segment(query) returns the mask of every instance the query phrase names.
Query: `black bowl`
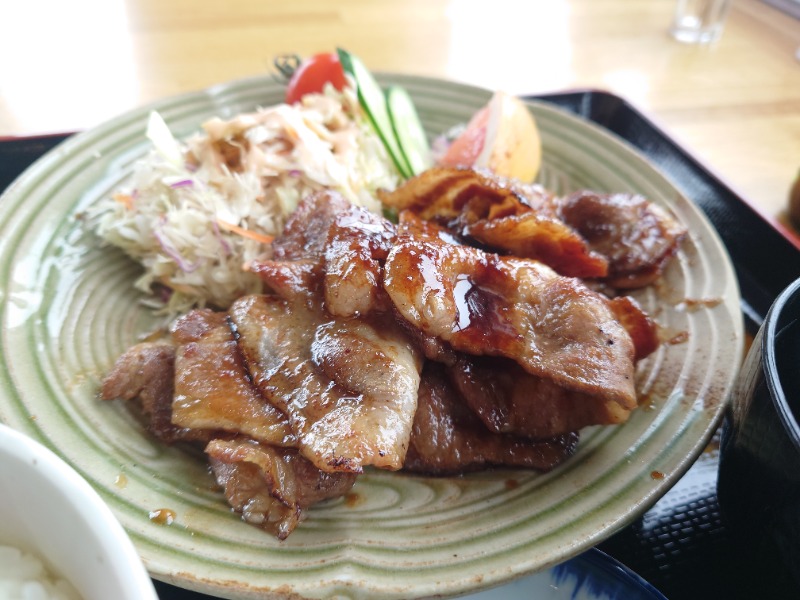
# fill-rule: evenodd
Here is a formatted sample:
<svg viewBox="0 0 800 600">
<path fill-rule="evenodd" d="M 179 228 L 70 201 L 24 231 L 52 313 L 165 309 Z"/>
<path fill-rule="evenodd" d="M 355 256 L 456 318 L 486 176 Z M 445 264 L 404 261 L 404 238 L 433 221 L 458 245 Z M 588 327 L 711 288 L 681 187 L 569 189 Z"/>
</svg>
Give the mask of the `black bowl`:
<svg viewBox="0 0 800 600">
<path fill-rule="evenodd" d="M 721 517 L 734 545 L 733 554 L 737 563 L 731 569 L 747 569 L 745 578 L 751 588 L 743 597 L 784 598 L 800 598 L 800 424 L 800 282 L 799 278 L 781 293 L 774 302 L 748 353 L 732 395 L 731 404 L 723 426 L 718 483 L 718 495 Z"/>
</svg>

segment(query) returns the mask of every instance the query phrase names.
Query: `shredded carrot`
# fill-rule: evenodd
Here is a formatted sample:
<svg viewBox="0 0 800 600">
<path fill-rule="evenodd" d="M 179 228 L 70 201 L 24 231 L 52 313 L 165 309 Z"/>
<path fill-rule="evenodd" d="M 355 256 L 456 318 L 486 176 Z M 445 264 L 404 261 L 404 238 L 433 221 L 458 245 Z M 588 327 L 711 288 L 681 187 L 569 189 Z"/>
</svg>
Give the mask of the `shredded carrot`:
<svg viewBox="0 0 800 600">
<path fill-rule="evenodd" d="M 251 239 L 262 243 L 269 244 L 274 240 L 274 236 L 263 234 L 248 230 L 220 219 L 217 219 L 218 226 L 226 230 L 237 234 L 243 237 Z"/>
<path fill-rule="evenodd" d="M 115 201 L 119 202 L 124 205 L 127 210 L 133 210 L 134 206 L 134 200 L 132 196 L 128 194 L 120 193 L 116 193 L 111 196 Z"/>
<path fill-rule="evenodd" d="M 288 139 L 293 143 L 297 143 L 300 139 L 299 133 L 288 123 L 284 123 L 284 131 Z"/>
</svg>

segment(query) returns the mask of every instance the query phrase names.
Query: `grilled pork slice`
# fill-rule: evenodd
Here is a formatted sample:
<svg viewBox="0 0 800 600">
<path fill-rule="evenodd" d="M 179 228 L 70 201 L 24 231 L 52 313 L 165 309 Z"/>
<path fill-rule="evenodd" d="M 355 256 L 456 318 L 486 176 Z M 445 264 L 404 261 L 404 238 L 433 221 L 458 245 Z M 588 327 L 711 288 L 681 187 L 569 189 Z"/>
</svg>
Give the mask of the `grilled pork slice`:
<svg viewBox="0 0 800 600">
<path fill-rule="evenodd" d="M 244 369 L 242 359 L 224 314 L 202 309 L 193 311 L 176 321 L 171 336 L 162 341 L 137 344 L 121 355 L 102 383 L 101 398 L 106 400 L 119 399 L 139 402 L 149 431 L 163 442 L 192 441 L 205 442 L 220 435 L 244 433 L 264 442 L 281 446 L 296 446 L 296 440 L 285 415 L 263 399 Z"/>
<path fill-rule="evenodd" d="M 439 241 L 455 245 L 464 245 L 464 241 L 451 231 L 444 226 L 434 221 L 422 219 L 417 213 L 407 209 L 400 212 L 398 216 L 398 235 L 412 236 L 419 239 Z"/>
<path fill-rule="evenodd" d="M 587 191 L 582 191 L 558 200 L 558 210 L 561 218 L 585 238 L 592 249 L 606 257 L 609 262 L 609 273 L 605 280 L 608 285 L 618 288 L 639 288 L 650 284 L 659 277 L 668 261 L 676 254 L 680 244 L 687 234 L 687 229 L 661 208 L 639 195 L 625 194 L 603 194 Z"/>
<path fill-rule="evenodd" d="M 612 400 L 569 390 L 559 386 L 552 381 L 529 374 L 514 362 L 506 358 L 486 357 L 473 357 L 461 355 L 455 364 L 446 369 L 450 382 L 463 400 L 490 431 L 534 438 L 549 438 L 575 431 L 591 425 L 619 424 L 627 420 L 631 411 Z"/>
<path fill-rule="evenodd" d="M 312 305 L 318 304 L 323 294 L 324 268 L 324 255 L 331 227 L 337 215 L 349 209 L 350 204 L 337 192 L 323 191 L 308 196 L 301 201 L 296 209 L 289 217 L 281 234 L 271 243 L 272 257 L 252 261 L 244 267 L 258 275 L 271 291 L 283 298 L 292 301 L 302 301 Z"/>
<path fill-rule="evenodd" d="M 414 422 L 410 448 L 405 461 L 404 470 L 422 473 L 439 475 L 463 473 L 487 466 L 523 467 L 546 471 L 552 469 L 573 454 L 577 445 L 578 437 L 575 432 L 545 440 L 535 440 L 507 434 L 498 434 L 490 432 L 468 407 L 450 384 L 440 365 L 430 362 L 424 368 L 419 395 L 419 404 Z"/>
<path fill-rule="evenodd" d="M 463 228 L 463 233 L 491 249 L 519 257 L 536 259 L 546 264 L 562 275 L 585 278 L 604 278 L 608 272 L 608 262 L 606 258 L 590 249 L 585 240 L 572 229 L 559 220 L 539 215 L 532 211 L 521 215 L 514 215 L 493 219 L 482 219 Z"/>
<path fill-rule="evenodd" d="M 323 255 L 326 247 L 330 228 L 338 214 L 345 212 L 351 205 L 341 194 L 331 191 L 322 191 L 310 195 L 301 200 L 297 207 L 288 218 L 281 235 L 272 242 L 273 259 L 283 261 L 290 261 L 307 258 L 317 259 Z"/>
<path fill-rule="evenodd" d="M 331 227 L 324 256 L 324 290 L 325 308 L 331 314 L 337 316 L 356 316 L 389 309 L 390 303 L 382 286 L 383 266 L 396 236 L 396 227 L 388 220 L 360 207 L 353 206 L 338 215 Z"/>
<path fill-rule="evenodd" d="M 658 326 L 656 322 L 646 313 L 635 299 L 629 296 L 619 296 L 609 300 L 609 306 L 616 317 L 629 334 L 633 342 L 635 350 L 634 360 L 638 361 L 645 358 L 657 350 L 661 343 Z"/>
<path fill-rule="evenodd" d="M 423 220 L 434 220 L 444 224 L 455 233 L 500 253 L 540 260 L 558 272 L 567 276 L 596 278 L 606 276 L 608 266 L 605 258 L 591 249 L 583 238 L 573 229 L 554 216 L 548 194 L 538 186 L 522 186 L 490 174 L 470 169 L 443 167 L 434 167 L 411 179 L 393 191 L 380 193 L 381 201 L 399 211 L 407 210 L 418 214 Z"/>
<path fill-rule="evenodd" d="M 337 316 L 352 316 L 387 310 L 390 304 L 381 285 L 383 264 L 396 235 L 396 228 L 390 221 L 363 208 L 350 205 L 337 192 L 322 192 L 308 197 L 300 203 L 297 211 L 290 216 L 286 229 L 273 243 L 273 255 L 272 259 L 254 260 L 247 267 L 256 274 L 279 296 L 289 301 L 301 300 L 311 305 L 323 302 L 328 313 Z"/>
<path fill-rule="evenodd" d="M 295 446 L 297 441 L 285 415 L 264 399 L 249 378 L 243 359 L 224 313 L 215 313 L 205 310 L 196 310 L 177 320 L 172 329 L 173 340 L 180 342 L 176 349 L 174 394 L 171 419 L 176 427 L 198 431 L 221 431 L 247 435 L 259 441 L 278 446 Z"/>
<path fill-rule="evenodd" d="M 536 185 L 524 185 L 486 173 L 467 169 L 437 167 L 420 174 L 393 191 L 380 193 L 381 201 L 399 211 L 408 210 L 427 220 L 435 220 L 444 224 L 455 233 L 500 253 L 540 260 L 563 275 L 599 279 L 612 287 L 624 289 L 644 287 L 659 277 L 687 234 L 687 229 L 659 206 L 636 194 L 606 194 L 589 191 L 579 191 L 564 197 L 557 197 Z"/>
<path fill-rule="evenodd" d="M 180 440 L 197 438 L 194 432 L 174 425 L 171 420 L 175 373 L 174 366 L 176 349 L 168 340 L 158 342 L 144 342 L 134 345 L 120 356 L 102 382 L 100 393 L 101 399 L 108 400 L 119 399 L 138 402 L 146 422 L 147 429 L 157 438 L 166 443 L 170 444 Z"/>
<path fill-rule="evenodd" d="M 609 308 L 607 299 L 573 278 L 563 277 L 538 262 L 486 253 L 477 249 L 432 241 L 421 241 L 405 236 L 398 239 L 386 262 L 384 286 L 401 316 L 426 335 L 441 339 L 457 351 L 474 355 L 502 356 L 517 361 L 529 374 L 548 380 L 565 389 L 615 401 L 628 411 L 636 406 L 634 383 L 634 348 L 630 336 Z"/>
<path fill-rule="evenodd" d="M 347 493 L 355 482 L 356 476 L 350 473 L 327 473 L 319 470 L 293 450 L 271 447 L 246 438 L 238 438 L 231 440 L 211 440 L 205 450 L 217 482 L 223 488 L 227 501 L 233 509 L 240 513 L 245 521 L 262 528 L 282 540 L 286 538 L 305 517 L 310 506 L 326 499 L 341 496 Z"/>
<path fill-rule="evenodd" d="M 372 323 L 362 319 L 335 319 L 318 310 L 270 296 L 248 296 L 237 301 L 230 307 L 230 316 L 252 379 L 266 399 L 286 414 L 298 441 L 301 454 L 321 470 L 359 472 L 367 465 L 390 469 L 400 469 L 404 460 L 416 405 L 421 360 L 404 334 L 391 318 Z"/>
</svg>

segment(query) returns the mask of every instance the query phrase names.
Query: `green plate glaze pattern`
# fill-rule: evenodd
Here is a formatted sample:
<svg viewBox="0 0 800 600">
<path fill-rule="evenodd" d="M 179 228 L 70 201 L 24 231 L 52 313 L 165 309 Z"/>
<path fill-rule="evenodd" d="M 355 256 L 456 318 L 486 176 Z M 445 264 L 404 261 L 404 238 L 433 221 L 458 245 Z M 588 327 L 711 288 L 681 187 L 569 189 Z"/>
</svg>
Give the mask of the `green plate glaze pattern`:
<svg viewBox="0 0 800 600">
<path fill-rule="evenodd" d="M 459 478 L 428 478 L 372 471 L 359 479 L 350 497 L 313 508 L 307 521 L 283 543 L 242 522 L 229 510 L 198 455 L 180 448 L 166 448 L 151 440 L 123 405 L 97 401 L 97 383 L 118 355 L 158 323 L 131 287 L 139 268 L 116 250 L 103 246 L 81 225 L 80 212 L 119 186 L 148 145 L 143 133 L 149 111 L 156 108 L 179 137 L 192 134 L 207 117 L 231 115 L 281 101 L 283 88 L 268 76 L 226 84 L 143 107 L 71 138 L 38 161 L 9 188 L 0 202 L 0 318 L 2 329 L 0 419 L 50 447 L 71 464 L 100 492 L 128 531 L 154 578 L 225 598 L 303 597 L 404 598 L 463 594 L 554 565 L 590 547 L 633 520 L 667 491 L 700 453 L 717 425 L 742 354 L 743 334 L 737 284 L 726 252 L 703 215 L 633 149 L 594 125 L 541 103 L 529 104 L 540 126 L 545 153 L 540 182 L 560 192 L 581 187 L 641 193 L 669 209 L 690 228 L 691 235 L 659 284 L 637 295 L 666 330 L 686 340 L 665 346 L 641 364 L 637 376 L 643 405 L 624 426 L 585 429 L 577 455 L 560 468 L 544 475 L 521 471 L 492 471 Z M 379 81 L 404 85 L 415 101 L 426 130 L 433 135 L 467 119 L 491 97 L 486 90 L 417 77 L 385 75 Z M 166 508 L 176 512 L 172 526 L 153 524 L 148 512 Z"/>
</svg>

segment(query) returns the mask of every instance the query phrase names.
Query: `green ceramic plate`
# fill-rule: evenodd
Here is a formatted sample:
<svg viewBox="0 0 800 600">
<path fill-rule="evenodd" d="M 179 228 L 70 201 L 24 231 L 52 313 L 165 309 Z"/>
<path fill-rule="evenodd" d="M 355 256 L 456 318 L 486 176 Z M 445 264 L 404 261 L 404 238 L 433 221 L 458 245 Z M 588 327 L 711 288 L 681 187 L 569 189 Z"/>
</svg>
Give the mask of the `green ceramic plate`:
<svg viewBox="0 0 800 600">
<path fill-rule="evenodd" d="M 232 515 L 199 456 L 178 448 L 166 448 L 150 439 L 122 404 L 98 402 L 98 382 L 117 356 L 157 323 L 131 286 L 139 269 L 118 251 L 104 247 L 81 226 L 80 212 L 116 188 L 128 176 L 133 162 L 149 148 L 143 133 L 149 110 L 158 109 L 177 136 L 191 135 L 208 116 L 229 116 L 281 101 L 283 87 L 268 77 L 235 82 L 156 103 L 124 115 L 70 139 L 39 160 L 10 187 L 0 201 L 0 313 L 3 363 L 0 396 L 0 419 L 50 447 L 84 475 L 114 510 L 155 578 L 224 598 L 303 597 L 364 597 L 401 598 L 463 594 L 554 565 L 594 545 L 637 517 L 667 491 L 700 453 L 717 425 L 741 356 L 743 339 L 737 283 L 728 256 L 711 226 L 692 203 L 630 147 L 598 127 L 544 104 L 530 104 L 540 127 L 545 150 L 540 181 L 559 192 L 581 187 L 641 193 L 673 211 L 692 233 L 660 284 L 639 294 L 641 302 L 681 343 L 667 345 L 640 365 L 637 378 L 643 405 L 624 426 L 586 429 L 576 457 L 546 476 L 524 471 L 499 471 L 437 479 L 373 471 L 359 479 L 350 498 L 318 506 L 286 542 L 280 542 Z M 436 80 L 384 75 L 380 83 L 400 83 L 412 94 L 427 131 L 433 135 L 467 119 L 491 97 L 488 91 Z M 177 517 L 170 527 L 151 522 L 149 512 L 169 508 Z"/>
</svg>

